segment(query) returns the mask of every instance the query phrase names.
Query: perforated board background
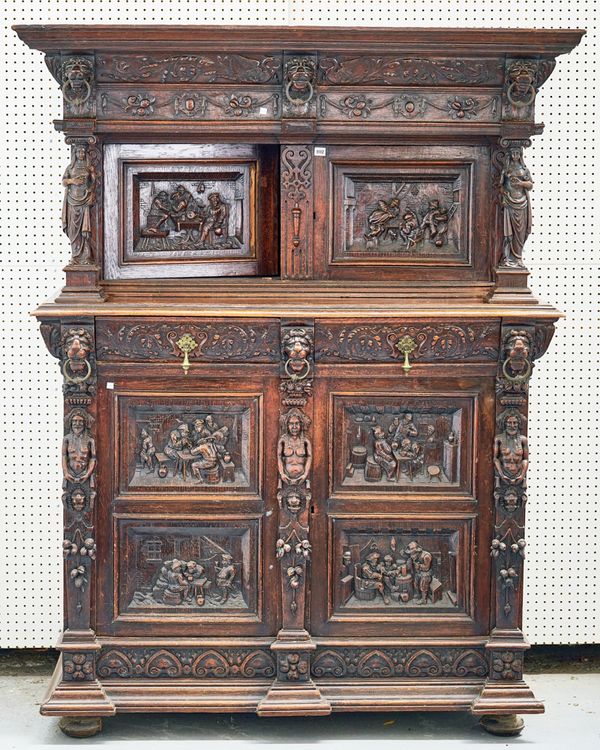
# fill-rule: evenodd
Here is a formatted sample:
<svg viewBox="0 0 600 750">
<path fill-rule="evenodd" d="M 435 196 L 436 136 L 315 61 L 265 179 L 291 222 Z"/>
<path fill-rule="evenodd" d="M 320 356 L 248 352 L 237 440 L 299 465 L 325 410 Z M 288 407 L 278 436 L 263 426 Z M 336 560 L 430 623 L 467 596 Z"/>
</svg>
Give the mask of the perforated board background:
<svg viewBox="0 0 600 750">
<path fill-rule="evenodd" d="M 59 455 L 61 436 L 61 386 L 56 361 L 50 357 L 28 312 L 63 284 L 62 268 L 68 260 L 68 243 L 60 228 L 62 192 L 59 181 L 70 156 L 61 136 L 52 130 L 51 120 L 61 116 L 60 92 L 44 66 L 42 53 L 27 50 L 9 28 L 13 23 L 168 23 L 457 26 L 584 27 L 589 33 L 569 57 L 563 57 L 538 98 L 537 119 L 548 123 L 546 131 L 527 152 L 526 160 L 534 178 L 534 230 L 526 248 L 534 293 L 567 313 L 545 358 L 537 365 L 531 391 L 530 441 L 531 445 L 525 630 L 532 643 L 600 643 L 600 545 L 598 405 L 598 312 L 600 251 L 597 184 L 597 81 L 600 77 L 597 30 L 598 8 L 595 0 L 429 0 L 391 0 L 322 0 L 318 3 L 287 0 L 2 0 L 3 32 L 0 72 L 4 79 L 1 114 L 0 237 L 2 260 L 2 319 L 0 467 L 2 518 L 0 525 L 0 647 L 43 647 L 55 644 L 61 627 L 61 521 Z"/>
</svg>

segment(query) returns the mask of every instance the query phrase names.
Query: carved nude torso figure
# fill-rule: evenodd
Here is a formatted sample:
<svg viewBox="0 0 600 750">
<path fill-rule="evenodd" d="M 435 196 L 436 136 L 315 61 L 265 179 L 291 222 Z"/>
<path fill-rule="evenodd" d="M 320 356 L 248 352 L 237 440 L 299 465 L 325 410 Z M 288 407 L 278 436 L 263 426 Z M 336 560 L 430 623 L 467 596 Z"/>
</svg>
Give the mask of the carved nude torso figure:
<svg viewBox="0 0 600 750">
<path fill-rule="evenodd" d="M 303 433 L 303 426 L 299 416 L 295 414 L 291 414 L 288 419 L 285 433 L 280 438 L 278 449 L 278 467 L 281 480 L 288 484 L 297 484 L 307 480 L 312 461 L 312 453 L 310 440 Z"/>
<path fill-rule="evenodd" d="M 73 482 L 86 482 L 92 474 L 96 465 L 95 442 L 86 429 L 84 417 L 78 413 L 72 417 L 70 430 L 64 438 L 63 443 L 63 473 L 66 480 Z"/>
</svg>

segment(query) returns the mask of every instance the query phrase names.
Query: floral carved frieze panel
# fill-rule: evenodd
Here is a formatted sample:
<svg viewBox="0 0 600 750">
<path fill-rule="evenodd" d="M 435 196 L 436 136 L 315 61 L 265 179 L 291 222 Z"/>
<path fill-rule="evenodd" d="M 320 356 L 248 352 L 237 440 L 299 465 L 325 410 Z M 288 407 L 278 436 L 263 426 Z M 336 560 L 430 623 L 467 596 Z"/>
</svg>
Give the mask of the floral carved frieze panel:
<svg viewBox="0 0 600 750">
<path fill-rule="evenodd" d="M 156 322 L 99 319 L 96 327 L 98 359 L 109 361 L 176 361 L 183 356 L 176 343 L 186 332 L 193 336 L 198 345 L 189 355 L 190 359 L 206 362 L 279 362 L 279 325 L 275 323 L 256 324 L 243 321 L 230 322 L 213 320 L 209 323 L 191 323 L 174 321 L 165 323 Z"/>
<path fill-rule="evenodd" d="M 432 362 L 440 360 L 497 361 L 499 350 L 499 326 L 495 323 L 450 324 L 404 323 L 382 325 L 377 323 L 346 324 L 342 323 L 316 322 L 315 331 L 315 360 L 323 362 L 382 362 L 399 360 L 400 355 L 397 345 L 404 335 L 414 339 L 417 345 L 411 354 L 411 359 L 426 362 Z"/>
</svg>

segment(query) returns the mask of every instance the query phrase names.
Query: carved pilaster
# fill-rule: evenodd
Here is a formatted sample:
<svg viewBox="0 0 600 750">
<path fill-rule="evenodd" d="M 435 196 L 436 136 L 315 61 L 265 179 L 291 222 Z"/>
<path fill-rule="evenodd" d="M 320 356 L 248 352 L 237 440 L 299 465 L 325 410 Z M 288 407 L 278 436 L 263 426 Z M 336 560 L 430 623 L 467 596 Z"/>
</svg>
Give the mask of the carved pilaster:
<svg viewBox="0 0 600 750">
<path fill-rule="evenodd" d="M 310 436 L 312 419 L 312 380 L 314 341 L 314 327 L 310 325 L 281 325 L 281 390 L 280 433 L 277 446 L 279 526 L 275 552 L 281 566 L 282 628 L 271 648 L 277 655 L 277 677 L 258 709 L 259 715 L 306 714 L 324 715 L 330 713 L 332 707 L 322 697 L 310 676 L 310 658 L 316 647 L 305 627 L 307 580 L 311 550 L 309 535 L 309 523 L 311 508 L 312 441 Z"/>
<path fill-rule="evenodd" d="M 96 553 L 95 530 L 96 471 L 97 467 L 96 442 L 96 399 L 97 377 L 95 350 L 94 321 L 89 318 L 57 321 L 45 321 L 41 326 L 42 335 L 50 352 L 59 359 L 63 382 L 64 408 L 64 436 L 61 450 L 64 532 L 63 542 L 65 590 L 64 631 L 59 648 L 62 652 L 61 679 L 42 708 L 42 712 L 50 715 L 62 713 L 60 709 L 66 699 L 70 702 L 86 701 L 86 711 L 95 715 L 112 715 L 115 709 L 107 699 L 96 678 L 96 653 L 100 648 L 93 629 L 92 608 Z"/>
<path fill-rule="evenodd" d="M 287 145 L 281 147 L 281 181 L 282 191 L 281 212 L 282 244 L 282 278 L 312 278 L 313 268 L 313 166 L 312 145 Z"/>
<path fill-rule="evenodd" d="M 525 538 L 525 513 L 529 451 L 527 432 L 528 391 L 535 355 L 535 327 L 531 325 L 506 325 L 501 328 L 501 348 L 496 381 L 496 432 L 493 448 L 494 480 L 494 528 L 490 546 L 492 561 L 494 617 L 491 637 L 486 647 L 488 657 L 489 675 L 481 695 L 471 709 L 476 714 L 502 713 L 502 706 L 508 701 L 521 713 L 543 711 L 542 704 L 536 700 L 522 678 L 524 652 L 529 647 L 521 631 L 523 591 L 523 573 L 526 543 Z"/>
</svg>

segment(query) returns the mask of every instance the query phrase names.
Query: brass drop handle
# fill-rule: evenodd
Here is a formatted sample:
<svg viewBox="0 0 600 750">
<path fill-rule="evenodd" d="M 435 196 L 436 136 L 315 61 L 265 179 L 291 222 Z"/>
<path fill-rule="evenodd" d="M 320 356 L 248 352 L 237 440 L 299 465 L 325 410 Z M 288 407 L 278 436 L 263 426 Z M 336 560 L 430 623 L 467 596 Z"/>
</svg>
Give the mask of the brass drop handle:
<svg viewBox="0 0 600 750">
<path fill-rule="evenodd" d="M 198 347 L 197 341 L 188 333 L 185 333 L 176 343 L 179 349 L 183 352 L 184 356 L 182 364 L 182 368 L 186 376 L 190 368 L 189 355 L 192 351 Z"/>
<path fill-rule="evenodd" d="M 415 341 L 412 337 L 405 335 L 397 342 L 396 346 L 399 351 L 404 354 L 404 361 L 402 367 L 403 370 L 407 375 L 412 368 L 409 359 L 409 355 L 418 347 Z"/>
</svg>

